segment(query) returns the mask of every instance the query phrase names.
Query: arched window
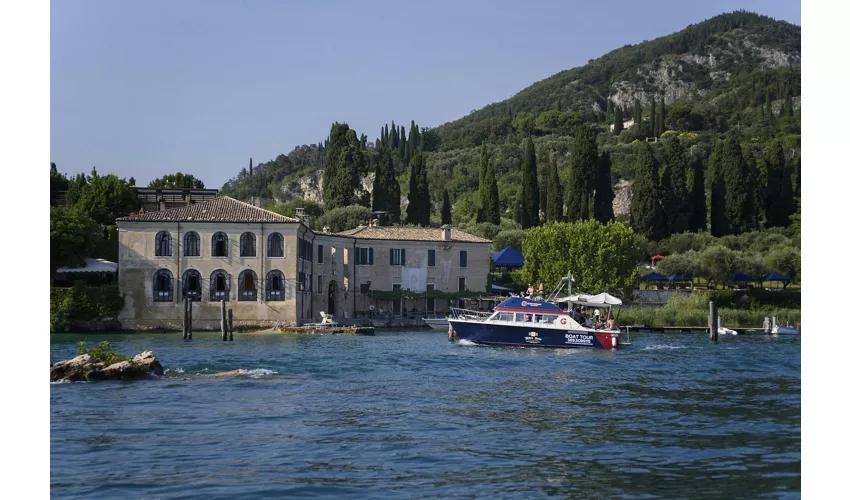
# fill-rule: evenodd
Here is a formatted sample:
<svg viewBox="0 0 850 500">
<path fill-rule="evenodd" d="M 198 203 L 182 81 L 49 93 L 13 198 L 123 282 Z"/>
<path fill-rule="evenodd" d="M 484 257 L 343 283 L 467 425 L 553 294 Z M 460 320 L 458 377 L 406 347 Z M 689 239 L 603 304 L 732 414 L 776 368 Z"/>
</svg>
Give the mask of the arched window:
<svg viewBox="0 0 850 500">
<path fill-rule="evenodd" d="M 254 234 L 250 232 L 246 232 L 241 235 L 240 242 L 240 257 L 256 257 L 256 239 Z"/>
<path fill-rule="evenodd" d="M 184 272 L 182 280 L 182 289 L 184 298 L 190 298 L 196 301 L 202 301 L 202 280 L 200 272 L 194 269 L 189 269 Z"/>
<path fill-rule="evenodd" d="M 173 277 L 171 272 L 166 269 L 160 269 L 155 272 L 153 279 L 153 302 L 171 302 L 173 299 Z"/>
<path fill-rule="evenodd" d="M 268 257 L 284 257 L 284 248 L 283 244 L 284 242 L 283 238 L 280 233 L 275 232 L 270 234 L 268 238 Z"/>
<path fill-rule="evenodd" d="M 212 257 L 228 257 L 228 251 L 229 241 L 227 235 L 223 232 L 216 232 L 212 238 Z"/>
<path fill-rule="evenodd" d="M 247 269 L 240 273 L 238 280 L 238 301 L 257 301 L 257 278 L 256 274 L 253 270 Z"/>
<path fill-rule="evenodd" d="M 212 272 L 210 279 L 210 300 L 212 301 L 229 300 L 230 283 L 230 275 L 223 270 L 219 269 Z"/>
<path fill-rule="evenodd" d="M 155 256 L 171 256 L 171 234 L 167 231 L 161 231 L 157 233 L 155 240 L 156 244 L 155 251 Z"/>
<path fill-rule="evenodd" d="M 267 301 L 285 301 L 285 281 L 284 276 L 280 270 L 273 270 L 268 272 L 266 279 L 266 289 Z"/>
<path fill-rule="evenodd" d="M 185 234 L 184 239 L 184 257 L 196 256 L 200 256 L 200 239 L 198 233 L 192 231 Z"/>
</svg>

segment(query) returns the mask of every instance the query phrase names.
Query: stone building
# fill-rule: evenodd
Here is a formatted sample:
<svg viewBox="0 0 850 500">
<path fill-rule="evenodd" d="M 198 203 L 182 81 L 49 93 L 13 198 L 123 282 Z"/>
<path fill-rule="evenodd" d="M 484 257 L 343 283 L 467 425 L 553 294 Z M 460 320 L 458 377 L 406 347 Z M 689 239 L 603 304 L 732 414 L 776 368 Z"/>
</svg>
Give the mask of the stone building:
<svg viewBox="0 0 850 500">
<path fill-rule="evenodd" d="M 219 198 L 155 212 L 140 213 L 118 219 L 119 245 L 118 282 L 126 304 L 119 318 L 126 329 L 180 328 L 184 301 L 192 297 L 195 328 L 214 328 L 219 320 L 221 299 L 227 301 L 237 323 L 247 323 L 259 326 L 292 325 L 320 321 L 320 311 L 350 319 L 369 310 L 369 304 L 396 314 L 403 314 L 409 305 L 398 299 L 384 304 L 375 303 L 370 292 L 406 289 L 415 291 L 438 290 L 453 292 L 460 290 L 485 291 L 489 264 L 489 241 L 450 228 L 362 227 L 341 233 L 316 232 L 295 218 L 283 216 L 228 197 Z M 410 310 L 446 311 L 446 300 L 421 298 L 420 304 L 410 304 Z"/>
</svg>

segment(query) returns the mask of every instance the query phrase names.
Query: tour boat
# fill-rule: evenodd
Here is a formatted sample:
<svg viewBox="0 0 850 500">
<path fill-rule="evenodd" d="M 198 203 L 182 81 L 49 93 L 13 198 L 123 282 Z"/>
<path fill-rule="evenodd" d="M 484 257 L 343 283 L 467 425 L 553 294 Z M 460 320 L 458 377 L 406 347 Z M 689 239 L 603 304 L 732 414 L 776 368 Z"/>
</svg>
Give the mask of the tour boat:
<svg viewBox="0 0 850 500">
<path fill-rule="evenodd" d="M 447 331 L 449 328 L 449 323 L 447 318 L 423 318 L 423 321 L 434 330 L 443 331 Z"/>
<path fill-rule="evenodd" d="M 477 344 L 568 348 L 591 347 L 611 349 L 630 344 L 620 342 L 620 331 L 614 324 L 612 329 L 587 327 L 578 323 L 573 317 L 580 307 L 605 310 L 606 314 L 601 316 L 610 321 L 611 305 L 622 305 L 620 299 L 604 293 L 595 296 L 583 295 L 571 296 L 555 301 L 551 297 L 546 301 L 532 300 L 521 297 L 511 297 L 496 306 L 491 314 L 453 308 L 449 319 L 450 333 L 456 338 Z M 562 310 L 555 303 L 566 303 L 568 310 Z"/>
</svg>

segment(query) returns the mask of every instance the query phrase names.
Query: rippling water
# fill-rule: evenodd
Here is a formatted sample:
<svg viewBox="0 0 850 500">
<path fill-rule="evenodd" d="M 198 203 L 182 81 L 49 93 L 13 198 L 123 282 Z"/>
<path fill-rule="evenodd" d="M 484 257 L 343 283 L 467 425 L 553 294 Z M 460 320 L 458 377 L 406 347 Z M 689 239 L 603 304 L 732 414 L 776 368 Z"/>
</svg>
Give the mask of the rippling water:
<svg viewBox="0 0 850 500">
<path fill-rule="evenodd" d="M 51 362 L 72 357 L 81 338 L 93 343 L 107 338 L 119 353 L 153 349 L 168 372 L 164 378 L 149 381 L 51 384 L 51 493 L 58 498 L 116 498 L 123 495 L 159 498 L 242 498 L 305 497 L 355 498 L 480 497 L 507 498 L 565 497 L 578 498 L 800 498 L 800 341 L 796 338 L 732 337 L 712 346 L 704 335 L 647 334 L 632 336 L 633 346 L 617 351 L 478 347 L 447 343 L 445 333 L 407 332 L 365 337 L 236 334 L 234 342 L 223 343 L 213 334 L 197 334 L 192 342 L 183 342 L 178 335 L 52 335 Z M 239 369 L 239 375 L 213 375 Z"/>
</svg>

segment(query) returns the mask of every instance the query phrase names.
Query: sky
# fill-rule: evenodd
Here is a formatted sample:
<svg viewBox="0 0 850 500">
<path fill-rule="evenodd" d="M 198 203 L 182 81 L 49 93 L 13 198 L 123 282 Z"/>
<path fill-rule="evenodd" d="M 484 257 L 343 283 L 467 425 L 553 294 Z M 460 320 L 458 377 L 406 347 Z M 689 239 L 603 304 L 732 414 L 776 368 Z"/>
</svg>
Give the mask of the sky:
<svg viewBox="0 0 850 500">
<path fill-rule="evenodd" d="M 280 1 L 155 0 L 116 2 L 109 0 L 53 1 L 50 13 L 50 154 L 61 173 L 114 173 L 143 185 L 159 176 L 179 172 L 193 174 L 211 188 L 218 188 L 253 159 L 255 165 L 291 151 L 295 146 L 325 140 L 334 121 L 344 122 L 373 141 L 386 122 L 435 127 L 515 94 L 522 89 L 559 71 L 582 65 L 614 49 L 667 35 L 720 13 L 743 9 L 801 24 L 800 1 L 716 1 L 706 2 L 560 1 L 434 0 L 427 2 L 379 1 Z"/>
</svg>

